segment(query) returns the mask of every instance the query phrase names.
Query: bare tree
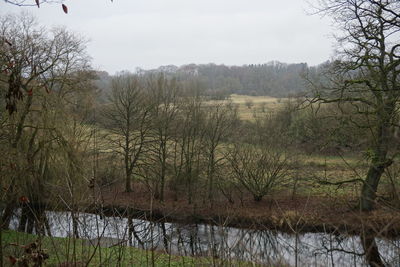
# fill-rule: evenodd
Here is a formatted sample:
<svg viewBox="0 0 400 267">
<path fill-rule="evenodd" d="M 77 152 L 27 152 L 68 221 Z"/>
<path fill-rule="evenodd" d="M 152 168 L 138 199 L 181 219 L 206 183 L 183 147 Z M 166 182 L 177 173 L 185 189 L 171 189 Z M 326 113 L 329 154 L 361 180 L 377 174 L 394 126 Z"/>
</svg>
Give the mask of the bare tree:
<svg viewBox="0 0 400 267">
<path fill-rule="evenodd" d="M 219 148 L 226 139 L 231 136 L 238 120 L 237 109 L 230 102 L 226 102 L 208 106 L 207 107 L 205 127 L 204 150 L 207 165 L 207 180 L 208 200 L 212 203 L 214 197 L 215 179 L 218 175 L 217 174 L 224 158 L 222 153 L 218 153 Z"/>
<path fill-rule="evenodd" d="M 44 215 L 42 204 L 48 189 L 45 185 L 45 181 L 49 179 L 49 154 L 57 140 L 54 121 L 60 119 L 61 115 L 51 110 L 52 99 L 60 97 L 59 93 L 50 95 L 50 91 L 61 92 L 66 85 L 74 86 L 87 79 L 77 74 L 86 71 L 89 67 L 88 58 L 85 52 L 85 42 L 80 38 L 62 28 L 57 28 L 51 31 L 38 26 L 34 18 L 26 14 L 22 14 L 17 16 L 11 15 L 3 17 L 0 21 L 0 34 L 3 42 L 0 51 L 0 61 L 6 63 L 0 83 L 6 87 L 7 107 L 10 115 L 5 116 L 8 125 L 0 130 L 8 136 L 8 142 L 0 144 L 12 155 L 8 160 L 11 165 L 18 166 L 11 177 L 6 195 L 8 204 L 3 215 L 3 221 L 7 222 L 16 203 L 17 194 L 25 195 L 31 200 L 29 206 L 28 225 L 28 230 L 32 228 L 35 222 L 38 231 L 42 231 L 43 224 L 40 220 Z M 22 112 L 14 113 L 18 106 Z M 22 229 L 25 223 L 20 223 Z"/>
<path fill-rule="evenodd" d="M 244 144 L 235 144 L 234 148 L 229 150 L 227 157 L 233 172 L 233 177 L 235 177 L 239 184 L 252 194 L 255 201 L 259 201 L 273 189 L 278 185 L 283 182 L 289 171 L 289 158 L 286 153 L 270 146 L 256 146 Z"/>
<path fill-rule="evenodd" d="M 196 191 L 195 188 L 197 182 L 199 182 L 199 178 L 201 174 L 202 162 L 201 155 L 205 133 L 204 128 L 204 113 L 202 109 L 203 102 L 200 96 L 186 97 L 180 107 L 180 115 L 182 116 L 181 125 L 179 133 L 179 144 L 181 152 L 183 155 L 183 173 L 187 187 L 188 204 L 193 202 Z"/>
<path fill-rule="evenodd" d="M 55 81 L 52 77 L 59 75 L 66 65 L 77 64 L 79 60 L 83 65 L 87 60 L 86 55 L 82 52 L 86 49 L 84 40 L 68 32 L 62 28 L 56 28 L 52 31 L 48 31 L 38 25 L 36 20 L 30 15 L 23 14 L 21 15 L 7 15 L 1 18 L 0 23 L 0 35 L 1 41 L 0 58 L 0 62 L 3 62 L 2 70 L 6 75 L 0 82 L 8 84 L 8 92 L 6 96 L 7 103 L 6 108 L 11 115 L 16 109 L 16 103 L 25 96 L 29 99 L 38 89 L 43 88 L 49 89 Z"/>
<path fill-rule="evenodd" d="M 162 73 L 157 77 L 150 77 L 147 85 L 149 90 L 153 108 L 151 113 L 152 119 L 152 131 L 153 141 L 151 146 L 152 162 L 152 168 L 154 175 L 157 179 L 155 197 L 164 202 L 164 193 L 167 176 L 168 162 L 167 162 L 171 155 L 169 148 L 176 129 L 175 125 L 180 103 L 179 95 L 180 87 L 175 79 L 168 79 Z"/>
<path fill-rule="evenodd" d="M 364 116 L 366 123 L 362 125 L 354 124 L 355 126 L 370 132 L 369 151 L 370 166 L 364 180 L 360 196 L 360 207 L 362 211 L 368 211 L 372 209 L 380 179 L 386 168 L 391 165 L 397 153 L 397 145 L 391 149 L 391 143 L 393 139 L 393 127 L 397 127 L 398 103 L 400 95 L 400 68 L 400 46 L 399 42 L 400 20 L 400 2 L 393 0 L 380 0 L 376 1 L 366 0 L 321 0 L 319 3 L 318 12 L 323 15 L 330 15 L 343 32 L 337 39 L 339 45 L 337 60 L 331 63 L 325 77 L 319 80 L 313 80 L 314 96 L 312 100 L 327 103 L 336 102 L 339 106 L 345 103 L 351 103 L 357 110 L 356 114 Z"/>
<path fill-rule="evenodd" d="M 121 154 L 124 160 L 125 176 L 125 189 L 128 193 L 132 191 L 132 176 L 142 155 L 145 151 L 145 146 L 148 141 L 148 137 L 150 126 L 150 116 L 151 106 L 144 90 L 143 84 L 138 76 L 127 74 L 123 74 L 113 79 L 112 84 L 112 91 L 109 97 L 110 102 L 104 109 L 103 115 L 106 120 L 106 127 L 110 134 L 107 134 L 108 140 L 113 146 L 114 152 Z"/>
</svg>

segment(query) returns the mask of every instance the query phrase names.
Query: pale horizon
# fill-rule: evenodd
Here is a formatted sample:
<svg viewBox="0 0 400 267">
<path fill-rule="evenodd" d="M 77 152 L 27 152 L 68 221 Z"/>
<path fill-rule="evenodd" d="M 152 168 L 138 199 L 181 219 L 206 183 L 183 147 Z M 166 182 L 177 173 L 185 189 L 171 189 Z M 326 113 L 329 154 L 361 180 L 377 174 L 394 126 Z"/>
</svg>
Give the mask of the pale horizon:
<svg viewBox="0 0 400 267">
<path fill-rule="evenodd" d="M 203 64 L 214 63 L 218 65 L 237 66 L 253 64 L 262 64 L 272 61 L 287 63 L 306 63 L 311 66 L 320 64 L 330 59 L 333 54 L 333 50 L 331 34 L 332 30 L 328 19 L 306 14 L 311 9 L 306 1 L 290 0 L 283 5 L 275 1 L 255 0 L 250 3 L 238 0 L 230 1 L 222 0 L 217 2 L 210 0 L 200 2 L 191 0 L 152 0 L 139 2 L 116 0 L 112 3 L 107 0 L 90 0 L 84 1 L 70 0 L 64 2 L 70 11 L 67 15 L 62 12 L 60 4 L 44 4 L 39 7 L 19 7 L 0 1 L 0 15 L 27 11 L 37 17 L 40 23 L 49 27 L 63 25 L 69 30 L 77 33 L 89 39 L 88 52 L 92 59 L 92 65 L 95 69 L 107 71 L 111 74 L 124 70 L 133 71 L 137 68 L 146 69 L 154 69 L 160 66 L 171 65 Z"/>
</svg>

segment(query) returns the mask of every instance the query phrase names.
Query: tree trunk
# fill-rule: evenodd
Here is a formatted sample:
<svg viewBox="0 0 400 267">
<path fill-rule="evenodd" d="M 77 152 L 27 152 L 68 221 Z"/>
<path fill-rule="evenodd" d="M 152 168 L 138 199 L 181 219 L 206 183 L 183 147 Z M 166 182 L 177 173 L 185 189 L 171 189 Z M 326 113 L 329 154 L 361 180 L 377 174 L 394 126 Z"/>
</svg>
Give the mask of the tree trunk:
<svg viewBox="0 0 400 267">
<path fill-rule="evenodd" d="M 134 245 L 133 239 L 135 239 L 139 242 L 138 243 L 142 249 L 145 249 L 145 245 L 138 235 L 135 229 L 133 220 L 134 220 L 133 212 L 129 207 L 128 212 L 128 216 L 127 220 L 128 228 L 128 235 L 129 245 L 132 246 Z"/>
<path fill-rule="evenodd" d="M 125 191 L 128 192 L 132 192 L 131 179 L 131 174 L 129 173 L 126 174 L 126 178 Z"/>
<path fill-rule="evenodd" d="M 361 211 L 371 211 L 374 207 L 374 203 L 378 186 L 380 179 L 386 168 L 392 164 L 392 161 L 387 158 L 387 153 L 388 153 L 391 134 L 391 127 L 390 118 L 389 114 L 393 114 L 393 105 L 387 105 L 381 104 L 389 110 L 382 112 L 382 111 L 377 114 L 378 125 L 376 127 L 375 137 L 373 148 L 373 157 L 366 178 L 362 187 L 360 201 L 360 207 Z"/>
<path fill-rule="evenodd" d="M 157 181 L 153 183 L 154 187 L 153 185 L 154 189 L 154 198 L 158 200 L 160 199 L 160 195 L 159 182 Z"/>
<path fill-rule="evenodd" d="M 125 166 L 125 173 L 126 177 L 125 190 L 126 192 L 130 192 L 132 191 L 131 182 L 131 176 L 132 172 L 130 169 L 130 162 L 128 152 L 129 147 L 129 143 L 126 144 L 125 152 L 125 156 L 124 160 Z M 126 142 L 128 142 L 127 140 Z"/>
<path fill-rule="evenodd" d="M 25 232 L 26 230 L 27 221 L 28 221 L 29 208 L 27 204 L 23 204 L 23 205 L 21 209 L 21 215 L 19 223 L 18 230 L 20 232 Z"/>
<path fill-rule="evenodd" d="M 15 137 L 12 143 L 12 147 L 16 149 L 21 138 L 23 131 L 24 123 L 27 116 L 29 112 L 30 108 L 32 104 L 32 95 L 28 95 L 27 98 L 27 100 L 24 106 L 24 108 L 21 114 L 21 116 L 17 125 L 17 131 L 16 129 Z"/>
<path fill-rule="evenodd" d="M 159 199 L 162 203 L 164 200 L 165 183 L 165 170 L 166 166 L 164 158 L 162 163 L 161 170 L 161 175 L 160 180 L 161 178 L 160 185 L 159 195 Z"/>
<path fill-rule="evenodd" d="M 188 175 L 188 196 L 187 200 L 189 205 L 191 205 L 193 202 L 193 194 L 192 175 L 190 172 Z"/>
<path fill-rule="evenodd" d="M 374 201 L 376 197 L 376 192 L 378 187 L 379 181 L 384 171 L 385 167 L 381 164 L 371 163 L 371 165 L 368 171 L 367 176 L 362 187 L 361 195 L 360 206 L 361 211 L 370 211 L 373 209 L 374 205 Z"/>
<path fill-rule="evenodd" d="M 29 214 L 27 218 L 27 228 L 26 232 L 30 234 L 33 234 L 33 230 L 34 228 L 35 222 L 33 218 L 32 214 Z"/>
<path fill-rule="evenodd" d="M 186 169 L 187 183 L 187 189 L 188 193 L 187 198 L 188 196 L 187 200 L 189 205 L 193 203 L 193 172 L 191 164 L 191 159 L 189 159 L 187 165 L 188 165 Z"/>
<path fill-rule="evenodd" d="M 75 211 L 72 211 L 71 214 L 72 219 L 73 235 L 74 238 L 79 238 L 79 224 L 78 217 Z"/>
<path fill-rule="evenodd" d="M 129 246 L 133 246 L 133 234 L 135 230 L 134 229 L 133 218 L 132 214 L 129 209 L 128 212 L 128 216 L 127 220 L 128 228 L 128 241 Z"/>
<path fill-rule="evenodd" d="M 261 195 L 262 196 L 258 195 L 253 195 L 254 201 L 259 202 L 262 200 L 263 196 Z"/>
<path fill-rule="evenodd" d="M 169 247 L 169 245 L 167 233 L 165 225 L 165 222 L 162 222 L 161 225 L 162 235 L 164 246 L 166 253 L 169 253 L 170 252 Z"/>
<path fill-rule="evenodd" d="M 211 206 L 212 206 L 214 193 L 214 182 L 215 164 L 215 151 L 214 148 L 211 154 L 209 165 L 208 176 L 209 183 L 208 194 L 208 199 Z"/>
<path fill-rule="evenodd" d="M 48 216 L 45 216 L 44 221 L 45 228 L 47 232 L 47 236 L 52 237 L 52 235 L 50 226 L 49 221 L 47 217 Z"/>
</svg>

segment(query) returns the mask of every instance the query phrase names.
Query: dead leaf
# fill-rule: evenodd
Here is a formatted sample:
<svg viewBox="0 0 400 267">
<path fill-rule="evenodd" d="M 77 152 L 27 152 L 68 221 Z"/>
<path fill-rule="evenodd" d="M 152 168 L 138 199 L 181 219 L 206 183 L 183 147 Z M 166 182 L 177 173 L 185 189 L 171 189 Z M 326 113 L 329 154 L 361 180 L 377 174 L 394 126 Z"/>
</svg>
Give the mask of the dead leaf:
<svg viewBox="0 0 400 267">
<path fill-rule="evenodd" d="M 66 5 L 62 4 L 62 8 L 64 12 L 64 13 L 68 14 L 68 9 Z"/>
</svg>

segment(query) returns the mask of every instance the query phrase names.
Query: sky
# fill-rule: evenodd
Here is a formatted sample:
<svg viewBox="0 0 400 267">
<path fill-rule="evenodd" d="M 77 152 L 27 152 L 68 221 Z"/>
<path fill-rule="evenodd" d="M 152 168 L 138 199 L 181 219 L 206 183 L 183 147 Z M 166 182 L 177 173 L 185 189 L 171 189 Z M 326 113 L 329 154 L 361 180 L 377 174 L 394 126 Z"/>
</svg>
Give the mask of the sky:
<svg viewBox="0 0 400 267">
<path fill-rule="evenodd" d="M 297 63 L 304 62 L 310 65 L 320 64 L 333 56 L 333 29 L 329 20 L 316 15 L 310 16 L 311 6 L 304 0 L 287 0 L 283 1 L 271 0 L 113 0 L 64 0 L 64 4 L 68 6 L 68 14 L 64 14 L 60 4 L 44 4 L 39 7 L 17 7 L 0 0 L 0 16 L 9 13 L 18 13 L 24 10 L 29 12 L 38 18 L 40 23 L 49 26 L 65 25 L 68 29 L 85 37 L 89 40 L 87 47 L 94 68 L 107 71 L 111 74 L 123 70 L 133 71 L 137 68 L 150 69 L 165 65 L 201 64 L 212 63 L 229 65 L 260 64 L 275 60 L 287 63 Z M 24 0 L 28 3 L 35 0 Z"/>
</svg>

